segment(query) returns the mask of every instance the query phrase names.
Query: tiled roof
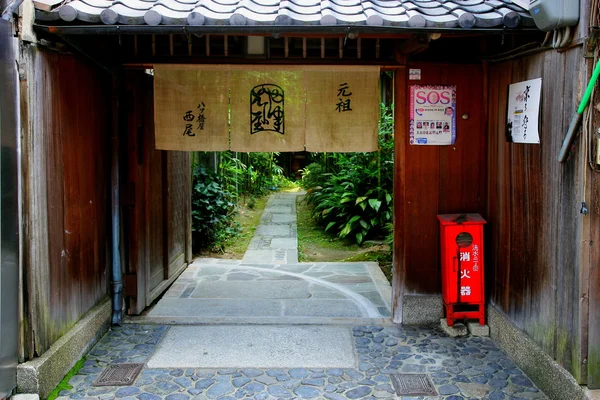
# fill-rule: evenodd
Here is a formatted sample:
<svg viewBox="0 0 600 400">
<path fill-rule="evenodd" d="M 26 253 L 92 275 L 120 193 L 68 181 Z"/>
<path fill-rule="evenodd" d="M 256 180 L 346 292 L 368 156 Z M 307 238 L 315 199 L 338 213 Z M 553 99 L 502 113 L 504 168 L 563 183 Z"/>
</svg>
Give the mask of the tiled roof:
<svg viewBox="0 0 600 400">
<path fill-rule="evenodd" d="M 230 25 L 234 26 L 255 25 L 345 25 L 390 26 L 413 28 L 513 28 L 534 25 L 530 14 L 508 0 L 74 0 L 65 2 L 50 12 L 36 8 L 37 21 L 78 21 L 95 24 L 172 25 Z"/>
</svg>

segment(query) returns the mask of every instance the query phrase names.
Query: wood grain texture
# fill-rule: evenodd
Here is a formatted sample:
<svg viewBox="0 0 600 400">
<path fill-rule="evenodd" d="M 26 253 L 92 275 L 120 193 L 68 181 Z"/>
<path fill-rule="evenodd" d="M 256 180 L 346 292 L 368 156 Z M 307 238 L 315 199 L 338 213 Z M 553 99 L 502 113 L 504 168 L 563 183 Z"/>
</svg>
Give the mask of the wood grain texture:
<svg viewBox="0 0 600 400">
<path fill-rule="evenodd" d="M 27 329 L 23 352 L 25 359 L 41 355 L 88 311 L 108 294 L 109 246 L 110 235 L 107 226 L 109 220 L 108 195 L 109 174 L 104 157 L 107 151 L 108 109 L 107 76 L 72 56 L 55 54 L 39 50 L 28 53 L 27 83 L 27 99 L 30 118 L 23 129 L 23 183 L 24 187 L 23 214 L 25 229 L 23 260 L 26 283 L 24 311 Z"/>
<path fill-rule="evenodd" d="M 191 260 L 191 170 L 189 153 L 159 150 L 155 150 L 153 87 L 151 78 L 144 74 L 132 71 L 126 73 L 123 78 L 125 89 L 122 95 L 126 106 L 122 111 L 126 116 L 123 129 L 127 147 L 124 152 L 127 179 L 122 189 L 125 194 L 124 214 L 128 216 L 124 223 L 124 229 L 128 239 L 126 272 L 135 276 L 136 287 L 126 292 L 136 294 L 126 298 L 127 310 L 129 314 L 140 314 L 178 276 Z"/>
<path fill-rule="evenodd" d="M 487 261 L 491 301 L 503 310 L 512 321 L 581 382 L 582 376 L 580 305 L 580 275 L 582 244 L 582 225 L 579 210 L 581 204 L 580 165 L 581 152 L 577 141 L 571 150 L 568 161 L 562 165 L 555 160 L 571 117 L 577 106 L 580 93 L 579 79 L 565 79 L 566 76 L 576 78 L 581 58 L 580 47 L 563 53 L 547 52 L 509 62 L 489 66 L 489 99 L 488 190 L 487 213 L 489 217 L 487 244 L 489 249 Z M 538 77 L 543 78 L 540 127 L 540 145 L 507 144 L 505 134 L 508 84 Z"/>
<path fill-rule="evenodd" d="M 403 299 L 405 290 L 406 268 L 406 251 L 405 220 L 406 216 L 405 203 L 406 195 L 405 191 L 406 171 L 406 151 L 408 140 L 407 130 L 408 122 L 406 91 L 407 74 L 406 67 L 396 69 L 394 76 L 394 143 L 395 149 L 394 172 L 394 219 L 393 262 L 393 296 L 392 300 L 393 314 L 393 322 L 402 323 L 403 307 Z"/>
<path fill-rule="evenodd" d="M 485 152 L 485 140 L 482 102 L 483 96 L 483 74 L 481 65 L 411 64 L 409 68 L 421 68 L 421 80 L 407 82 L 406 94 L 410 85 L 457 85 L 457 137 L 455 145 L 445 146 L 420 146 L 408 144 L 408 137 L 404 137 L 406 149 L 404 163 L 405 167 L 404 232 L 406 265 L 405 280 L 406 294 L 432 294 L 441 292 L 441 276 L 439 246 L 439 229 L 436 215 L 443 213 L 480 213 L 485 217 L 486 188 L 484 183 L 486 175 Z M 460 117 L 466 113 L 466 120 Z"/>
</svg>

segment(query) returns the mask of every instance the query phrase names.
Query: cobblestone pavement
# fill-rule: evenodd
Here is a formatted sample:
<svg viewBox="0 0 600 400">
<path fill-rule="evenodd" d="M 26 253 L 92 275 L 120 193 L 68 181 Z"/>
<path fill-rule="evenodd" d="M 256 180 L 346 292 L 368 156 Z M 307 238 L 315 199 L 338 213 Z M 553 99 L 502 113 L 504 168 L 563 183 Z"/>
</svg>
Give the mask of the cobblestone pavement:
<svg viewBox="0 0 600 400">
<path fill-rule="evenodd" d="M 389 375 L 400 373 L 428 373 L 440 395 L 432 397 L 402 397 L 402 399 L 441 399 L 450 400 L 473 399 L 547 399 L 525 375 L 490 339 L 470 337 L 455 339 L 448 338 L 440 329 L 431 327 L 363 326 L 348 327 L 352 334 L 356 359 L 355 368 L 306 369 L 302 368 L 284 369 L 238 368 L 216 369 L 197 369 L 187 368 L 155 369 L 145 368 L 132 386 L 114 387 L 96 387 L 92 384 L 109 364 L 134 362 L 146 364 L 170 327 L 165 326 L 129 324 L 121 328 L 113 328 L 90 352 L 83 368 L 69 381 L 74 389 L 60 392 L 60 399 L 81 399 L 85 398 L 141 400 L 232 399 L 286 399 L 299 398 L 322 399 L 396 399 Z"/>
</svg>

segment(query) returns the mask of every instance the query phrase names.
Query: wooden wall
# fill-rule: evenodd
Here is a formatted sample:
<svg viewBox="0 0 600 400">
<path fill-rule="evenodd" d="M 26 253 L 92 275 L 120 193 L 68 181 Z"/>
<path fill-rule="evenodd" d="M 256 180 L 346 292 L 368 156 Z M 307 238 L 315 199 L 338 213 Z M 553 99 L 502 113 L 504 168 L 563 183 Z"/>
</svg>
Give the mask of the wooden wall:
<svg viewBox="0 0 600 400">
<path fill-rule="evenodd" d="M 584 219 L 580 212 L 582 198 L 582 180 L 587 168 L 582 150 L 583 140 L 578 136 L 565 163 L 557 163 L 557 156 L 572 116 L 578 105 L 586 70 L 580 46 L 563 53 L 549 51 L 514 61 L 489 66 L 489 97 L 488 198 L 487 213 L 489 220 L 487 240 L 488 257 L 486 257 L 491 302 L 503 311 L 507 316 L 581 383 L 585 381 L 586 371 L 582 363 L 586 356 L 587 314 L 580 306 L 582 284 L 588 283 L 583 260 L 590 255 L 583 252 L 583 242 L 589 240 L 582 231 Z M 508 84 L 538 77 L 543 79 L 541 108 L 540 145 L 511 144 L 506 142 L 505 130 Z"/>
<path fill-rule="evenodd" d="M 402 86 L 396 84 L 396 91 L 401 90 L 407 98 L 397 103 L 404 105 L 396 110 L 396 156 L 395 219 L 395 254 L 396 276 L 404 276 L 404 282 L 395 282 L 395 288 L 403 284 L 404 295 L 441 293 L 441 277 L 439 247 L 439 223 L 436 216 L 443 213 L 480 213 L 485 217 L 486 192 L 485 188 L 486 166 L 485 160 L 486 138 L 484 131 L 485 112 L 484 101 L 484 74 L 482 65 L 422 64 L 409 64 L 406 69 L 421 68 L 421 80 L 407 80 L 405 76 L 396 79 L 406 83 Z M 418 146 L 409 144 L 408 130 L 409 86 L 414 85 L 457 85 L 457 133 L 456 144 L 449 146 Z M 406 70 L 402 69 L 396 73 L 406 74 Z M 396 314 L 395 321 L 401 317 Z"/>
<path fill-rule="evenodd" d="M 111 118 L 109 112 L 110 82 L 106 74 L 70 55 L 53 53 L 30 47 L 24 49 L 22 69 L 28 72 L 21 82 L 22 104 L 22 161 L 23 234 L 24 306 L 21 358 L 29 359 L 42 354 L 88 311 L 107 295 L 110 272 L 110 209 L 108 139 Z"/>
<path fill-rule="evenodd" d="M 141 71 L 130 71 L 124 74 L 122 100 L 125 123 L 123 127 L 123 160 L 122 167 L 125 175 L 123 179 L 123 223 L 126 243 L 125 280 L 126 309 L 129 314 L 139 314 L 157 298 L 177 277 L 192 259 L 191 248 L 191 169 L 189 152 L 155 150 L 154 129 L 153 78 Z"/>
</svg>

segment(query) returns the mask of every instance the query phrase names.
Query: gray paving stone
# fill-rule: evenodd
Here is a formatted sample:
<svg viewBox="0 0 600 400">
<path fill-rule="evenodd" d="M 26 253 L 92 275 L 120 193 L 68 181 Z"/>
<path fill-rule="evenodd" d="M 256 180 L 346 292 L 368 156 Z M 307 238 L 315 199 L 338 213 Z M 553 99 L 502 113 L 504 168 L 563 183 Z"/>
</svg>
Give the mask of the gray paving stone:
<svg viewBox="0 0 600 400">
<path fill-rule="evenodd" d="M 357 307 L 353 301 L 349 300 L 312 299 L 308 300 L 284 300 L 284 308 L 285 316 L 302 316 L 325 317 L 362 317 L 363 315 L 362 311 Z"/>
<path fill-rule="evenodd" d="M 260 235 L 266 235 L 274 237 L 290 237 L 291 233 L 291 229 L 290 225 L 286 224 L 260 224 L 256 229 L 255 234 Z"/>
<path fill-rule="evenodd" d="M 294 392 L 298 397 L 303 398 L 314 398 L 318 397 L 321 393 L 320 391 L 315 388 L 308 386 L 300 386 L 294 390 Z"/>
<path fill-rule="evenodd" d="M 163 299 L 150 311 L 149 316 L 154 317 L 209 317 L 246 316 L 250 315 L 258 317 L 263 316 L 281 316 L 281 303 L 277 300 L 253 299 L 250 301 L 247 299 L 193 299 Z"/>
<path fill-rule="evenodd" d="M 218 281 L 216 282 L 205 282 L 199 283 L 190 297 L 195 298 L 218 299 L 295 299 L 309 298 L 310 294 L 308 290 L 308 282 L 304 281 L 257 281 L 250 284 L 246 282 L 230 281 L 224 282 Z"/>
<path fill-rule="evenodd" d="M 272 248 L 287 249 L 297 249 L 298 245 L 297 239 L 293 238 L 273 238 L 271 241 L 270 247 Z"/>
<path fill-rule="evenodd" d="M 352 347 L 352 340 L 349 329 L 342 327 L 301 326 L 238 326 L 233 329 L 228 326 L 175 326 L 170 329 L 157 350 L 148 362 L 149 368 L 193 367 L 197 368 L 226 367 L 233 365 L 240 367 L 264 367 L 269 368 L 284 367 L 288 368 L 301 367 L 351 367 L 355 362 Z"/>
<path fill-rule="evenodd" d="M 271 222 L 275 224 L 280 223 L 286 223 L 290 224 L 291 223 L 295 223 L 297 218 L 295 214 L 279 213 L 274 213 L 276 214 L 272 214 Z"/>
<path fill-rule="evenodd" d="M 234 387 L 228 382 L 219 382 L 210 387 L 206 393 L 207 397 L 210 399 L 215 399 L 230 393 L 234 392 Z"/>
</svg>

